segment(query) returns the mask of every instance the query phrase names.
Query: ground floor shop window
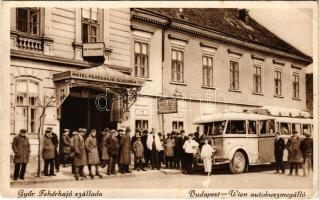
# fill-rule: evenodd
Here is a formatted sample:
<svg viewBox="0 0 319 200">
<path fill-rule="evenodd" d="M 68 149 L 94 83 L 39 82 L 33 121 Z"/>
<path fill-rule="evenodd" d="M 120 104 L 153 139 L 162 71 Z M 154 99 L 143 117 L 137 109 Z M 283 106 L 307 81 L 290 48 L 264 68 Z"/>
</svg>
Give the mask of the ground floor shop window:
<svg viewBox="0 0 319 200">
<path fill-rule="evenodd" d="M 183 121 L 173 121 L 172 124 L 172 129 L 174 130 L 178 130 L 179 131 L 184 129 L 184 125 Z"/>
<path fill-rule="evenodd" d="M 137 129 L 144 130 L 148 130 L 148 120 L 136 120 L 135 123 L 135 128 Z"/>
</svg>

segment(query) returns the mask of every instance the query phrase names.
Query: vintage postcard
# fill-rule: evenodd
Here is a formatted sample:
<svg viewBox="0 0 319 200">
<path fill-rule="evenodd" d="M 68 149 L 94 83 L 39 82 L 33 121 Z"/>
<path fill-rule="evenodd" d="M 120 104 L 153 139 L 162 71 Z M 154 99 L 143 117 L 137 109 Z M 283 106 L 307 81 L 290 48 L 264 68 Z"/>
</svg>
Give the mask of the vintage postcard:
<svg viewBox="0 0 319 200">
<path fill-rule="evenodd" d="M 228 2 L 222 1 L 206 2 L 186 1 L 130 2 L 58 1 L 54 2 L 2 1 L 1 6 L 0 58 L 1 62 L 0 90 L 1 98 L 1 165 L 0 195 L 5 198 L 155 198 L 249 199 L 307 199 L 318 198 L 318 6 L 315 2 Z"/>
</svg>

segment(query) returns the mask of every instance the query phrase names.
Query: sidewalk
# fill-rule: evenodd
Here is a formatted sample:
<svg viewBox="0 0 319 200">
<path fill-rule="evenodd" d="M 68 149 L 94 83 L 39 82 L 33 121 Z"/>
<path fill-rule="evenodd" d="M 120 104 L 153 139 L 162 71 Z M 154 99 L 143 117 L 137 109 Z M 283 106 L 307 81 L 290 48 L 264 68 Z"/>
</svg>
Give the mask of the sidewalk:
<svg viewBox="0 0 319 200">
<path fill-rule="evenodd" d="M 75 180 L 74 176 L 71 172 L 71 165 L 69 164 L 65 167 L 64 168 L 61 164 L 59 172 L 55 172 L 56 176 L 44 176 L 42 173 L 41 177 L 37 177 L 37 162 L 38 161 L 34 160 L 29 162 L 27 166 L 27 168 L 24 180 L 19 179 L 15 182 L 12 178 L 14 164 L 11 164 L 11 174 L 10 185 L 14 187 L 19 186 L 30 184 L 41 183 L 56 182 L 71 181 Z M 140 171 L 132 170 L 133 166 L 131 166 L 132 173 L 128 173 L 124 174 L 118 173 L 116 175 L 112 175 L 110 176 L 106 174 L 107 168 L 108 167 L 102 168 L 100 166 L 99 170 L 102 175 L 103 175 L 102 179 L 96 176 L 95 175 L 94 180 L 115 178 L 132 177 L 149 174 L 152 173 L 163 173 L 167 175 L 174 174 L 181 174 L 181 170 L 167 169 L 161 169 L 160 171 L 147 169 L 147 171 Z M 84 170 L 86 176 L 88 177 L 84 178 L 80 178 L 79 181 L 86 180 L 93 180 L 88 175 L 88 169 L 85 165 Z M 95 168 L 93 166 L 93 172 L 95 172 Z M 41 167 L 43 170 L 43 165 Z"/>
</svg>

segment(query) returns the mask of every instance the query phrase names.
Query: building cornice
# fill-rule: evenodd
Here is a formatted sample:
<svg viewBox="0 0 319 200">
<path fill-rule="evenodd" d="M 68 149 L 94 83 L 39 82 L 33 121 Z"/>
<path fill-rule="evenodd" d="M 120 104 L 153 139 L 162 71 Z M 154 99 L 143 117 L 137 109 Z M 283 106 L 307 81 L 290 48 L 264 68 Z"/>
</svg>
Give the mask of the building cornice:
<svg viewBox="0 0 319 200">
<path fill-rule="evenodd" d="M 95 64 L 84 61 L 71 59 L 54 56 L 35 53 L 24 51 L 11 49 L 10 54 L 11 58 L 18 58 L 31 60 L 40 61 L 47 63 L 52 63 L 65 66 L 78 68 L 80 69 L 84 68 L 88 68 L 96 66 Z M 108 64 L 103 64 L 110 68 L 115 69 L 124 73 L 129 73 L 129 75 L 132 71 L 132 69 L 130 68 L 119 66 Z"/>
<path fill-rule="evenodd" d="M 149 23 L 158 25 L 167 26 L 171 29 L 180 31 L 184 32 L 198 36 L 207 38 L 234 45 L 255 50 L 262 52 L 273 54 L 279 56 L 296 60 L 303 63 L 308 64 L 312 63 L 312 57 L 303 57 L 276 49 L 264 46 L 246 39 L 235 37 L 231 35 L 226 33 L 222 33 L 215 30 L 194 24 L 182 20 L 174 19 L 169 19 L 168 17 L 158 14 L 142 9 L 133 9 L 132 18 Z"/>
</svg>

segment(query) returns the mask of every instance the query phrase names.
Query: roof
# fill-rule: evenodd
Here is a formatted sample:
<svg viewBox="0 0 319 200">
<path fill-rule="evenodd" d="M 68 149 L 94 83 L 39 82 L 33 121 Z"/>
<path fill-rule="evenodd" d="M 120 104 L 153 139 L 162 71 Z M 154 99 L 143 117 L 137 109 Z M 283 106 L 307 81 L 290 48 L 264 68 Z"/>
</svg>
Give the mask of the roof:
<svg viewBox="0 0 319 200">
<path fill-rule="evenodd" d="M 287 108 L 272 106 L 263 106 L 263 107 L 251 110 L 250 110 L 247 112 L 262 114 L 274 116 L 291 117 L 304 117 L 309 118 L 311 113 L 297 109 L 291 108 Z"/>
<path fill-rule="evenodd" d="M 149 8 L 145 10 L 170 18 L 172 20 L 176 20 L 185 22 L 198 26 L 204 27 L 222 34 L 263 46 L 301 57 L 310 62 L 312 62 L 312 58 L 291 45 L 280 38 L 249 16 L 248 21 L 239 19 L 239 9 L 233 8 L 184 8 L 181 13 L 178 8 Z"/>
<path fill-rule="evenodd" d="M 215 121 L 234 120 L 261 120 L 274 119 L 274 117 L 272 117 L 264 115 L 247 113 L 240 113 L 230 112 L 226 112 L 224 113 L 220 113 L 208 115 L 201 116 L 194 119 L 193 122 L 195 124 L 207 123 Z"/>
<path fill-rule="evenodd" d="M 275 117 L 276 121 L 280 122 L 293 123 L 298 123 L 309 124 L 313 124 L 313 119 L 305 118 L 307 119 L 303 118 L 297 118 L 281 117 Z"/>
</svg>

